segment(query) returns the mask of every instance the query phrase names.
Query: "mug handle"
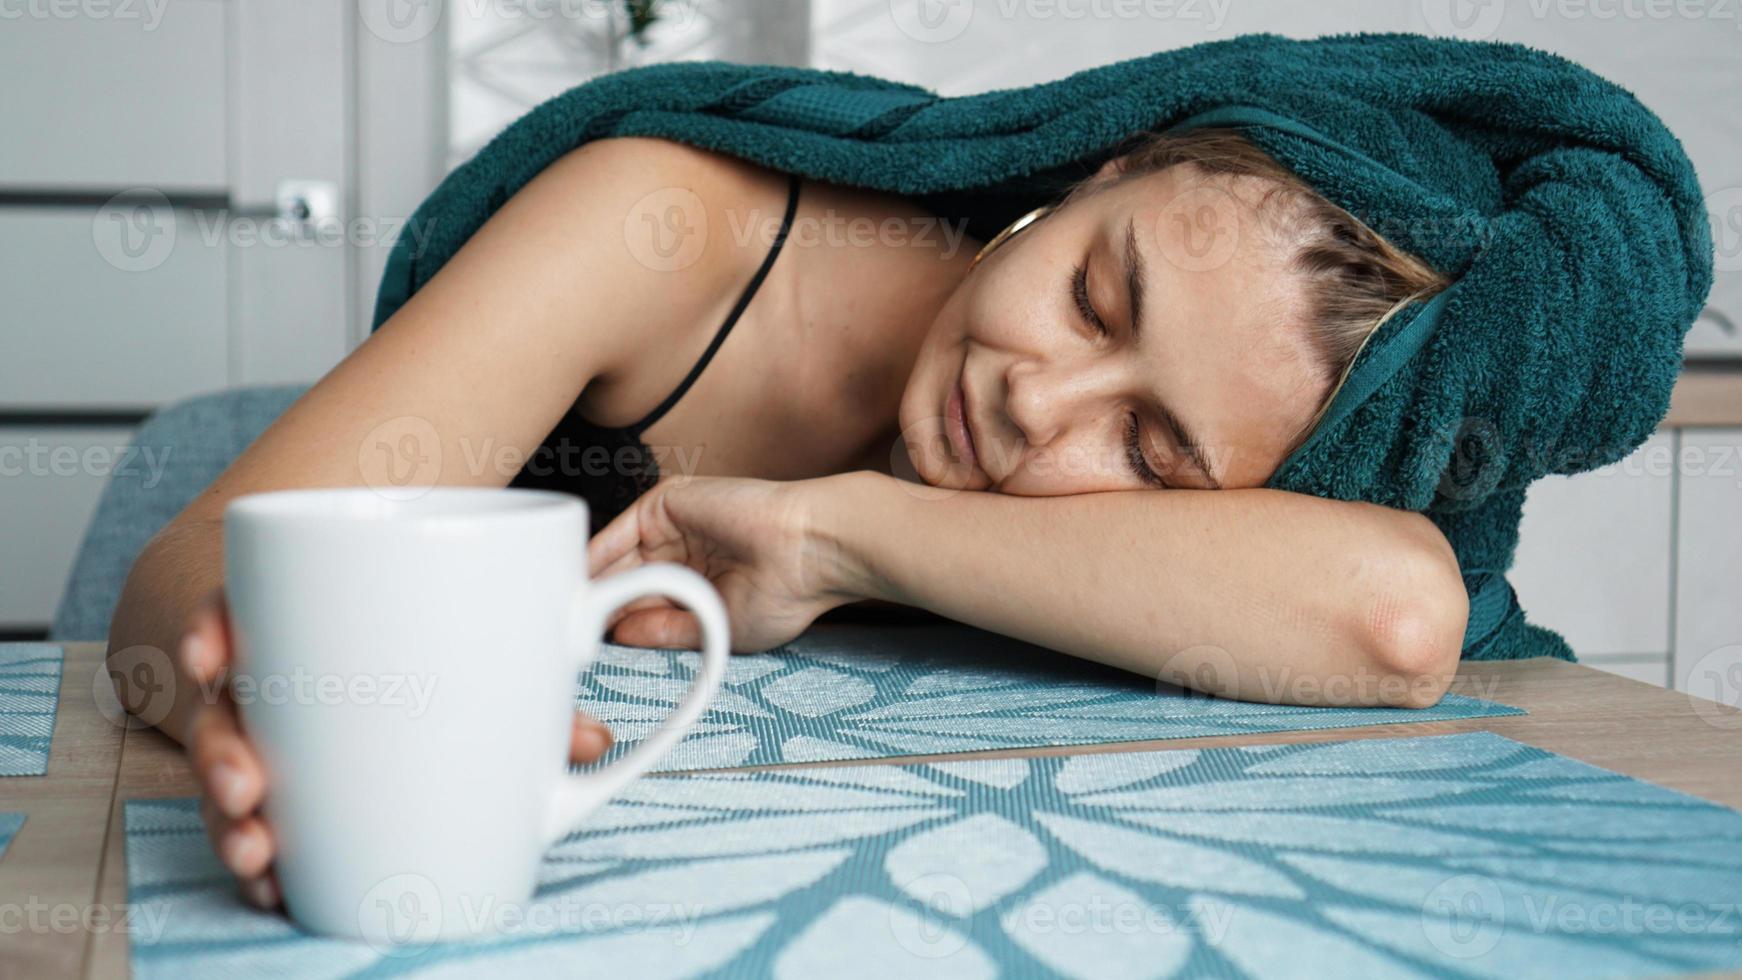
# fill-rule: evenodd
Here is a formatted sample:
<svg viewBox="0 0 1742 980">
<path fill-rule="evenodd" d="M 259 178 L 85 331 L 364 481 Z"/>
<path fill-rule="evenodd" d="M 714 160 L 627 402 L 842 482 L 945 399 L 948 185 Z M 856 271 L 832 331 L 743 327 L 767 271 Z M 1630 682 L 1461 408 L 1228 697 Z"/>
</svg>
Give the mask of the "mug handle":
<svg viewBox="0 0 1742 980">
<path fill-rule="evenodd" d="M 656 562 L 593 582 L 582 583 L 573 602 L 574 641 L 585 651 L 593 651 L 602 641 L 607 614 L 625 603 L 650 595 L 663 595 L 686 607 L 699 621 L 702 637 L 701 668 L 692 689 L 652 734 L 622 758 L 598 771 L 564 776 L 547 810 L 545 833 L 547 847 L 562 839 L 599 806 L 660 761 L 702 714 L 720 688 L 730 653 L 730 637 L 725 610 L 717 592 L 703 576 L 682 565 Z"/>
</svg>

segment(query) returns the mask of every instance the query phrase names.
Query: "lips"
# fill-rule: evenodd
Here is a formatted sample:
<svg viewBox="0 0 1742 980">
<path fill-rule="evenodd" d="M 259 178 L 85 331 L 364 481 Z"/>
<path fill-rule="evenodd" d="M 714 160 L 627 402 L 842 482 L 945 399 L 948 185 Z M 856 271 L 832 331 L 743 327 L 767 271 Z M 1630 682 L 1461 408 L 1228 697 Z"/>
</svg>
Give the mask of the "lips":
<svg viewBox="0 0 1742 980">
<path fill-rule="evenodd" d="M 971 426 L 968 420 L 967 403 L 963 382 L 959 379 L 945 405 L 945 428 L 951 443 L 958 457 L 969 466 L 977 466 L 978 458 Z"/>
</svg>

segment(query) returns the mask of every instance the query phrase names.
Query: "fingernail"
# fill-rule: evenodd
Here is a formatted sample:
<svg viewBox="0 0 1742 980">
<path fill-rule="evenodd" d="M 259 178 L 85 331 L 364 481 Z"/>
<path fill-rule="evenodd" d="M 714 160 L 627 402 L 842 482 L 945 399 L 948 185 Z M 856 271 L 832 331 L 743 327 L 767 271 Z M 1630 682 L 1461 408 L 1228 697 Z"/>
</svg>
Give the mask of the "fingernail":
<svg viewBox="0 0 1742 980">
<path fill-rule="evenodd" d="M 270 875 L 246 880 L 241 883 L 244 899 L 261 909 L 272 909 L 279 903 L 278 891 Z"/>
<path fill-rule="evenodd" d="M 184 635 L 181 645 L 181 656 L 185 667 L 192 673 L 204 675 L 206 650 L 204 641 L 197 632 L 190 632 Z"/>
<path fill-rule="evenodd" d="M 224 837 L 223 844 L 225 862 L 233 871 L 251 867 L 257 863 L 259 843 L 254 835 L 246 834 L 233 827 Z"/>
<path fill-rule="evenodd" d="M 233 817 L 242 815 L 245 787 L 242 774 L 231 763 L 221 762 L 214 766 L 210 776 L 211 792 L 223 811 Z"/>
</svg>

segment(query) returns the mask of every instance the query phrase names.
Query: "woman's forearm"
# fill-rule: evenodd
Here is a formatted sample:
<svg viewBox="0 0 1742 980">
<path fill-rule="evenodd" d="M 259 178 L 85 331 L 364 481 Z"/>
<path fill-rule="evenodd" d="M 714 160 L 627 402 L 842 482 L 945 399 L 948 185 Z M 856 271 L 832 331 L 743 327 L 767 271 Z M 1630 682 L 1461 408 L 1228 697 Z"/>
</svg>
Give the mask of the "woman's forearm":
<svg viewBox="0 0 1742 980">
<path fill-rule="evenodd" d="M 178 647 L 191 610 L 223 582 L 222 524 L 216 521 L 191 520 L 173 523 L 151 539 L 129 572 L 110 625 L 107 666 L 120 700 L 130 713 L 151 723 L 182 744 L 187 744 L 187 724 L 198 701 L 209 694 L 184 676 Z"/>
<path fill-rule="evenodd" d="M 839 482 L 818 506 L 817 532 L 838 553 L 858 595 L 924 607 L 944 616 L 1071 654 L 1228 697 L 1281 703 L 1427 705 L 1439 700 L 1456 669 L 1468 606 L 1451 547 L 1425 517 L 1385 508 L 1268 490 L 1114 492 L 1038 498 L 975 492 L 945 492 L 866 472 Z"/>
</svg>

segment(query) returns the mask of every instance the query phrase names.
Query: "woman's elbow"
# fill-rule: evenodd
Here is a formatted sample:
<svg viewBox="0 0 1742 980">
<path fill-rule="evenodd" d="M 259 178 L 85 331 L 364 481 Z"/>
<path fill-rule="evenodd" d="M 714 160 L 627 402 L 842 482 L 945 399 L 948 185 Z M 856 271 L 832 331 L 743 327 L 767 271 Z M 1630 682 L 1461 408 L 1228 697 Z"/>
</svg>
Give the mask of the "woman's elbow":
<svg viewBox="0 0 1742 980">
<path fill-rule="evenodd" d="M 1389 706 L 1423 708 L 1437 704 L 1449 688 L 1458 667 L 1468 614 L 1468 601 L 1455 554 L 1435 525 L 1419 514 L 1402 515 L 1409 527 L 1401 545 L 1390 549 L 1381 582 L 1367 606 L 1360 627 L 1364 647 L 1379 676 L 1378 701 Z"/>
</svg>

